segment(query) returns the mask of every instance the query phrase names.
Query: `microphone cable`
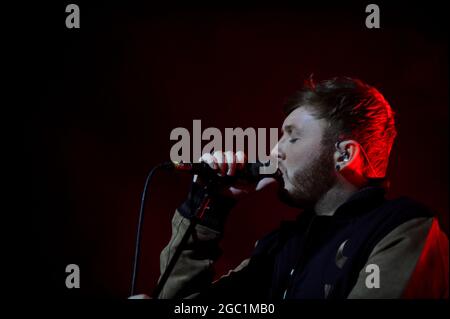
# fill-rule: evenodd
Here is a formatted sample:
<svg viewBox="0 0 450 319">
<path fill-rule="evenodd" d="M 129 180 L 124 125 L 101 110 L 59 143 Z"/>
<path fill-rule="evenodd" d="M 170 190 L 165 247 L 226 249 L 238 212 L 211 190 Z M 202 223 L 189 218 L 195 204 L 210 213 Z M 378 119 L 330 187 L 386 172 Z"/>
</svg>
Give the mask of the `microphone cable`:
<svg viewBox="0 0 450 319">
<path fill-rule="evenodd" d="M 167 169 L 172 167 L 166 162 L 157 165 L 150 170 L 146 178 L 146 179 L 141 197 L 140 209 L 139 212 L 136 237 L 134 258 L 133 263 L 130 296 L 132 296 L 135 294 L 136 282 L 138 270 L 138 266 L 140 254 L 140 247 L 145 208 L 145 204 L 147 199 L 147 194 L 151 179 L 156 171 L 160 169 Z"/>
</svg>

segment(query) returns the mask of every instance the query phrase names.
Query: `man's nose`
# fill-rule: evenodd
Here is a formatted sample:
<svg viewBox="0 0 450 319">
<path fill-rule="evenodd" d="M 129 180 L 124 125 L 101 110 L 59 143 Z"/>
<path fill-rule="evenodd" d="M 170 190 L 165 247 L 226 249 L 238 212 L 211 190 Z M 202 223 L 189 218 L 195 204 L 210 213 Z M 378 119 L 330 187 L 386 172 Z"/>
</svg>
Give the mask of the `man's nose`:
<svg viewBox="0 0 450 319">
<path fill-rule="evenodd" d="M 275 158 L 282 159 L 282 161 L 285 157 L 284 153 L 281 149 L 280 146 L 280 142 L 278 142 L 273 148 L 271 151 L 270 155 Z"/>
</svg>

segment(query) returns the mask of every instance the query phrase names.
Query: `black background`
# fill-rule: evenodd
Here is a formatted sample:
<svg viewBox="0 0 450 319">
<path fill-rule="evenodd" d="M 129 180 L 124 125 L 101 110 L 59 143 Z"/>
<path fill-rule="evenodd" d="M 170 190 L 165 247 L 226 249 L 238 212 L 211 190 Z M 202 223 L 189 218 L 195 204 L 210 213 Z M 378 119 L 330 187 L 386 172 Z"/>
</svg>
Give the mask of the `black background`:
<svg viewBox="0 0 450 319">
<path fill-rule="evenodd" d="M 40 275 L 26 278 L 27 286 L 31 283 L 35 297 L 47 296 L 73 298 L 124 298 L 128 297 L 139 200 L 146 174 L 152 166 L 169 158 L 171 129 L 185 127 L 192 131 L 192 119 L 202 119 L 202 127 L 279 127 L 283 119 L 281 107 L 286 98 L 297 90 L 312 72 L 317 80 L 339 75 L 358 77 L 377 87 L 385 96 L 396 112 L 398 135 L 390 166 L 391 184 L 390 197 L 406 195 L 426 204 L 437 213 L 446 232 L 448 228 L 448 49 L 444 8 L 431 2 L 420 6 L 408 2 L 378 3 L 381 10 L 381 29 L 365 28 L 365 2 L 303 4 L 299 3 L 271 4 L 258 2 L 236 5 L 227 2 L 178 4 L 121 3 L 76 1 L 81 11 L 81 29 L 65 29 L 66 2 L 23 6 L 33 18 L 26 27 L 26 36 L 16 40 L 27 45 L 23 62 L 27 69 L 21 83 L 29 88 L 21 93 L 35 102 L 19 110 L 25 118 L 25 141 L 31 208 L 31 240 L 26 241 L 20 252 Z M 187 194 L 190 177 L 161 172 L 153 180 L 144 228 L 143 249 L 138 291 L 150 293 L 159 275 L 159 252 L 169 239 L 171 214 Z M 276 196 L 267 191 L 242 201 L 230 216 L 222 245 L 224 254 L 216 266 L 219 274 L 236 265 L 249 254 L 256 240 L 279 224 L 280 220 L 294 218 L 296 211 L 277 202 Z M 72 262 L 81 267 L 81 288 L 69 290 L 65 287 L 65 266 Z"/>
</svg>

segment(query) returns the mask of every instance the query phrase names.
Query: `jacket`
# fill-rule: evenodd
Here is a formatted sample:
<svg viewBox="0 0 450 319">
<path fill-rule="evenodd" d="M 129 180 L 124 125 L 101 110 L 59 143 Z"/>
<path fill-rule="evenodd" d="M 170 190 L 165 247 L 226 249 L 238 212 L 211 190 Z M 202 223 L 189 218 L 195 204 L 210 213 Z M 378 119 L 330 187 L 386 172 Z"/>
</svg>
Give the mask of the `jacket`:
<svg viewBox="0 0 450 319">
<path fill-rule="evenodd" d="M 440 229 L 438 221 L 426 207 L 406 197 L 388 200 L 382 187 L 366 187 L 357 192 L 338 208 L 332 216 L 318 216 L 311 210 L 305 210 L 293 221 L 283 221 L 279 228 L 257 241 L 252 254 L 237 267 L 214 282 L 213 264 L 221 254 L 219 246 L 227 214 L 234 205 L 234 201 L 219 198 L 211 204 L 189 240 L 161 293 L 159 298 L 194 298 L 202 300 L 237 300 L 276 301 L 287 299 L 401 298 L 448 298 L 448 238 Z M 187 199 L 176 211 L 172 221 L 172 237 L 161 253 L 160 260 L 161 273 L 165 269 L 198 207 L 202 193 L 200 189 L 193 189 Z"/>
</svg>

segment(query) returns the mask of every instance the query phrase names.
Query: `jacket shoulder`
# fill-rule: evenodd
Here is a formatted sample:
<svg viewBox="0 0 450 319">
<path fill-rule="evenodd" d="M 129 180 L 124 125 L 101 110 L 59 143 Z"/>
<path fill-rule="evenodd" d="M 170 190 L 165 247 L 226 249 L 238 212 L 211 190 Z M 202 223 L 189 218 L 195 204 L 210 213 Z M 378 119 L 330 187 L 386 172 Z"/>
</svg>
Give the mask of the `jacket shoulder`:
<svg viewBox="0 0 450 319">
<path fill-rule="evenodd" d="M 387 199 L 380 208 L 385 214 L 389 215 L 390 218 L 395 219 L 409 220 L 410 219 L 422 217 L 434 217 L 436 214 L 429 207 L 422 203 L 405 196 L 401 196 L 393 199 Z"/>
</svg>

